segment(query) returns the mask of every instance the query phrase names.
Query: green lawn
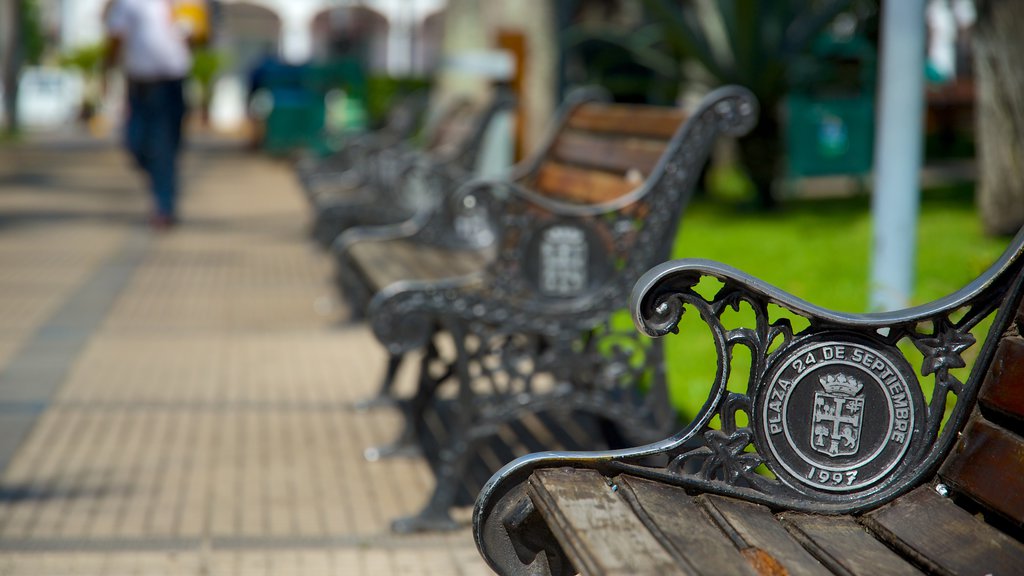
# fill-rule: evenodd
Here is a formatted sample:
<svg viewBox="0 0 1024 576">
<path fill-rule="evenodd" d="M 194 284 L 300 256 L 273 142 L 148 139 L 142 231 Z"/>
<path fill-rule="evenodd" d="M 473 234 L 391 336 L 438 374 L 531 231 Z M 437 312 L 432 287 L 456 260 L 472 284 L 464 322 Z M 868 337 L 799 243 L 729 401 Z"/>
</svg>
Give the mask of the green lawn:
<svg viewBox="0 0 1024 576">
<path fill-rule="evenodd" d="M 817 305 L 848 312 L 868 311 L 868 282 L 871 235 L 870 200 L 866 197 L 838 199 L 788 200 L 779 211 L 769 214 L 746 212 L 720 200 L 699 200 L 690 206 L 683 219 L 674 253 L 675 257 L 702 257 L 724 262 Z M 984 236 L 973 203 L 973 191 L 968 185 L 927 191 L 923 194 L 918 233 L 914 304 L 925 303 L 961 288 L 985 270 L 1002 252 L 1010 239 Z M 685 415 L 692 415 L 705 399 L 714 374 L 715 356 L 707 330 L 695 315 L 685 315 L 679 336 L 669 336 L 669 370 L 674 402 Z M 738 356 L 734 370 L 749 362 Z M 736 321 L 745 320 L 741 309 Z"/>
</svg>

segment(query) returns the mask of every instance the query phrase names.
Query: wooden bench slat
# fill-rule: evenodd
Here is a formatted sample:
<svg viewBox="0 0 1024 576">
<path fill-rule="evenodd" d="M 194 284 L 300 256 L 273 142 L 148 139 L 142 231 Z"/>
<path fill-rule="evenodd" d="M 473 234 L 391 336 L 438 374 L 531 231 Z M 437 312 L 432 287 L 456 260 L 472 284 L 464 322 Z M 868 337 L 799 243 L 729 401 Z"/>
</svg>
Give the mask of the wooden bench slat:
<svg viewBox="0 0 1024 576">
<path fill-rule="evenodd" d="M 536 179 L 535 186 L 540 193 L 548 197 L 560 200 L 585 204 L 598 204 L 611 201 L 628 193 L 640 186 L 644 180 L 631 181 L 614 173 L 576 167 L 548 161 L 539 168 Z"/>
<path fill-rule="evenodd" d="M 567 124 L 570 128 L 600 132 L 641 135 L 649 137 L 666 139 L 671 138 L 687 116 L 683 109 L 668 107 L 654 107 L 637 105 L 598 103 L 588 103 L 577 107 L 567 120 Z"/>
<path fill-rule="evenodd" d="M 1024 466 L 1024 440 L 1011 432 L 986 420 L 976 414 L 963 431 L 952 453 L 939 472 L 940 476 L 959 491 L 969 494 L 975 500 L 1020 525 L 1024 525 L 1024 475 L 1020 474 Z"/>
<path fill-rule="evenodd" d="M 855 576 L 903 576 L 922 574 L 919 570 L 877 540 L 851 516 L 829 516 L 795 513 L 785 513 L 779 520 L 806 549 L 834 573 Z"/>
<path fill-rule="evenodd" d="M 585 574 L 684 574 L 671 556 L 645 527 L 626 502 L 614 493 L 601 474 L 591 470 L 576 470 L 563 468 L 539 470 L 529 478 L 528 493 L 540 512 L 549 520 L 549 526 L 576 569 Z"/>
<path fill-rule="evenodd" d="M 990 369 L 986 376 L 979 398 L 983 406 L 1009 417 L 1019 424 L 1024 424 L 1024 388 L 1021 384 L 1024 380 L 1024 338 L 1013 336 L 1003 338 L 998 347 Z"/>
<path fill-rule="evenodd" d="M 1018 574 L 1024 566 L 1024 545 L 983 522 L 947 498 L 938 495 L 931 486 L 923 486 L 864 516 L 861 521 L 891 546 L 924 567 L 929 572 L 948 575 L 975 574 Z"/>
<path fill-rule="evenodd" d="M 375 292 L 389 285 L 402 280 L 438 280 L 466 275 L 482 270 L 490 257 L 486 251 L 478 251 L 468 250 L 458 251 L 400 240 L 390 241 L 356 242 L 352 245 L 350 252 L 353 262 Z"/>
<path fill-rule="evenodd" d="M 460 150 L 473 134 L 475 130 L 478 117 L 478 111 L 470 107 L 458 116 L 439 126 L 437 133 L 431 143 L 425 148 L 429 151 L 438 154 L 447 154 Z"/>
<path fill-rule="evenodd" d="M 682 488 L 631 476 L 620 476 L 615 479 L 623 496 L 634 501 L 633 506 L 637 514 L 662 543 L 686 568 L 688 572 L 713 576 L 722 574 L 753 575 L 757 574 L 728 537 L 702 513 L 693 500 Z"/>
<path fill-rule="evenodd" d="M 768 508 L 764 506 L 730 498 L 706 494 L 694 498 L 719 526 L 724 531 L 730 536 L 746 558 L 759 573 L 786 574 L 793 576 L 814 576 L 831 574 L 821 563 L 801 546 L 778 521 Z"/>
<path fill-rule="evenodd" d="M 553 146 L 552 155 L 557 162 L 584 167 L 589 167 L 625 175 L 631 171 L 641 178 L 646 178 L 651 172 L 662 156 L 667 145 L 667 141 L 643 138 L 611 136 L 577 131 L 566 131 L 559 135 Z"/>
</svg>

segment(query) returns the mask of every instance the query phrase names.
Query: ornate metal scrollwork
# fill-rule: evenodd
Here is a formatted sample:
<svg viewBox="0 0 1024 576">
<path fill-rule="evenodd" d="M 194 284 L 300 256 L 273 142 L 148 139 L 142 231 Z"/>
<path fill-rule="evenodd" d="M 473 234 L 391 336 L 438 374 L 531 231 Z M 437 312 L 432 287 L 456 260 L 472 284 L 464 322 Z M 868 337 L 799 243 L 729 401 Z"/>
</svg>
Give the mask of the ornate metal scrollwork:
<svg viewBox="0 0 1024 576">
<path fill-rule="evenodd" d="M 475 537 L 483 555 L 502 573 L 513 573 L 516 563 L 499 551 L 504 534 L 489 512 L 534 470 L 542 467 L 575 466 L 595 468 L 608 475 L 626 473 L 670 483 L 699 491 L 738 496 L 777 508 L 829 513 L 847 513 L 867 509 L 892 499 L 934 473 L 968 417 L 999 337 L 1013 321 L 1024 290 L 1024 231 L 988 271 L 964 289 L 930 304 L 892 313 L 842 314 L 814 306 L 727 266 L 706 260 L 667 262 L 646 273 L 635 286 L 630 304 L 635 324 L 646 335 L 660 338 L 676 331 L 685 313 L 697 313 L 710 330 L 717 355 L 717 367 L 707 400 L 691 423 L 670 438 L 633 449 L 600 453 L 546 453 L 523 457 L 499 471 L 482 491 L 474 515 Z M 963 355 L 978 343 L 977 333 L 989 318 L 994 322 L 969 378 L 963 380 L 953 371 L 967 365 Z M 750 367 L 745 380 L 735 371 L 734 352 L 741 347 L 750 353 Z M 737 326 L 735 318 L 723 322 L 726 311 L 752 310 L 752 320 Z M 949 397 L 957 399 L 951 410 L 946 409 Z M 708 285 L 720 286 L 709 295 Z"/>
<path fill-rule="evenodd" d="M 672 458 L 668 467 L 653 475 L 714 492 L 738 494 L 773 505 L 821 511 L 856 511 L 892 497 L 935 468 L 968 415 L 967 409 L 980 384 L 977 372 L 965 384 L 950 370 L 967 366 L 961 355 L 978 341 L 972 331 L 1002 304 L 1013 283 L 1006 276 L 1018 273 L 1018 244 L 984 276 L 960 292 L 930 305 L 898 313 L 856 315 L 835 313 L 805 303 L 726 266 L 704 261 L 669 263 L 652 270 L 638 284 L 633 297 L 634 322 L 646 335 L 661 336 L 673 331 L 687 308 L 695 309 L 712 330 L 719 359 L 718 370 L 709 399 L 692 424 L 658 449 Z M 729 392 L 733 352 L 738 345 L 747 348 L 752 360 L 745 393 Z M 720 319 L 727 308 L 738 309 L 742 303 L 754 312 L 754 325 L 728 329 Z M 775 305 L 807 321 L 807 327 L 795 334 L 789 318 L 769 319 L 769 305 Z M 706 299 L 694 287 L 707 276 L 723 283 L 715 296 Z M 922 378 L 931 377 L 929 400 L 905 350 L 916 350 L 923 355 L 917 371 Z M 946 402 L 950 395 L 961 400 L 948 416 Z M 622 459 L 622 465 L 633 473 L 645 473 Z M 704 438 L 700 446 L 683 450 L 696 438 Z M 722 426 L 713 429 L 709 424 L 716 415 Z M 764 463 L 769 473 L 754 472 Z"/>
</svg>

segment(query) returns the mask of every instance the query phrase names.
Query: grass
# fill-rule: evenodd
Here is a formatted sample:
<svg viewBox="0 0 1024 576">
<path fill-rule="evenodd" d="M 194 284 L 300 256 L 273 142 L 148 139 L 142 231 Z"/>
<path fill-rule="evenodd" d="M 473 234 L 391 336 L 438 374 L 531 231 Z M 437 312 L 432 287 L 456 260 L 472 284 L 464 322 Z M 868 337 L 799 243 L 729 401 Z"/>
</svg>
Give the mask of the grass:
<svg viewBox="0 0 1024 576">
<path fill-rule="evenodd" d="M 871 239 L 870 199 L 866 196 L 840 199 L 794 199 L 786 201 L 780 210 L 768 214 L 744 211 L 731 201 L 699 199 L 685 213 L 673 256 L 706 258 L 724 262 L 805 300 L 827 308 L 849 312 L 868 312 Z M 957 290 L 981 274 L 1004 250 L 1010 238 L 994 238 L 984 235 L 974 206 L 972 186 L 952 186 L 923 192 L 919 220 L 913 304 L 926 303 Z M 706 399 L 716 369 L 715 353 L 706 327 L 694 314 L 684 315 L 679 336 L 669 336 L 669 378 L 674 403 L 685 417 L 692 416 Z M 743 365 L 749 366 L 749 358 L 743 359 L 743 350 L 737 349 L 733 373 L 744 374 Z M 729 323 L 744 323 L 753 316 L 751 311 L 741 309 Z M 711 186 L 721 185 L 721 176 L 712 175 Z M 742 389 L 746 384 L 730 382 L 730 388 Z"/>
</svg>

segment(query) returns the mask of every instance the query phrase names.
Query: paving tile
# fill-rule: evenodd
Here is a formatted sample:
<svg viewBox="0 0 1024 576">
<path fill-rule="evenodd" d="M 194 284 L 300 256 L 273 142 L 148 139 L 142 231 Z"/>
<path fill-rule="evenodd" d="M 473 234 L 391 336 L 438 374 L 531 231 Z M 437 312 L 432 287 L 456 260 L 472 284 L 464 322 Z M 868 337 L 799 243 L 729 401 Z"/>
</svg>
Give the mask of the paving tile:
<svg viewBox="0 0 1024 576">
<path fill-rule="evenodd" d="M 414 459 L 365 463 L 362 451 L 396 438 L 401 421 L 394 410 L 354 412 L 349 405 L 375 392 L 385 356 L 365 326 L 344 323 L 348 314 L 333 295 L 332 262 L 306 239 L 307 207 L 287 166 L 223 146 L 205 143 L 186 157 L 183 225 L 169 234 L 151 237 L 143 226 L 147 202 L 138 177 L 112 143 L 63 144 L 57 139 L 48 148 L 23 145 L 0 157 L 0 174 L 16 184 L 0 190 L 0 210 L 14 223 L 0 228 L 0 374 L 15 361 L 26 363 L 26 343 L 61 334 L 53 328 L 89 330 L 82 344 L 48 351 L 66 367 L 50 375 L 23 371 L 24 385 L 41 399 L 25 417 L 34 421 L 0 476 L 0 574 L 272 575 L 305 574 L 488 574 L 467 529 L 448 534 L 398 536 L 387 530 L 393 517 L 414 513 L 423 505 L 433 481 L 425 462 Z M 112 302 L 98 320 L 73 314 L 66 308 L 93 276 L 105 266 L 115 266 L 126 278 L 116 292 L 95 294 Z M 408 368 L 402 371 L 398 389 L 410 391 L 414 374 Z M 134 262 L 119 259 L 126 246 L 142 251 Z M 46 378 L 59 378 L 54 391 L 38 388 Z M 130 244 L 142 234 L 145 246 Z"/>
</svg>

